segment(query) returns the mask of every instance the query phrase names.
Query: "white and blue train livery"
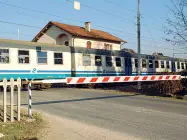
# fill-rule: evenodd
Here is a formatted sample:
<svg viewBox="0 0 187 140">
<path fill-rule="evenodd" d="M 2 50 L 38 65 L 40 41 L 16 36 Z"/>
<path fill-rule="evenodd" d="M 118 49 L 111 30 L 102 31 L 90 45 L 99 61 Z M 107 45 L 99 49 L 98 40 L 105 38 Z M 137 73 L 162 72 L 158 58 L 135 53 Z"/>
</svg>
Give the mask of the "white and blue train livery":
<svg viewBox="0 0 187 140">
<path fill-rule="evenodd" d="M 16 79 L 19 77 L 22 79 L 33 79 L 37 80 L 48 79 L 63 79 L 67 77 L 78 77 L 113 76 L 137 75 L 137 66 L 138 66 L 136 53 L 130 53 L 126 51 L 114 51 L 94 49 L 90 49 L 78 47 L 73 47 L 69 46 L 48 44 L 31 42 L 10 40 L 4 39 L 0 39 L 0 82 L 5 78 L 9 79 L 12 78 Z M 175 71 L 176 72 L 180 72 L 187 68 L 187 61 L 184 59 L 174 59 L 169 57 L 161 56 L 145 55 L 141 54 L 141 75 L 148 75 L 158 73 Z"/>
</svg>

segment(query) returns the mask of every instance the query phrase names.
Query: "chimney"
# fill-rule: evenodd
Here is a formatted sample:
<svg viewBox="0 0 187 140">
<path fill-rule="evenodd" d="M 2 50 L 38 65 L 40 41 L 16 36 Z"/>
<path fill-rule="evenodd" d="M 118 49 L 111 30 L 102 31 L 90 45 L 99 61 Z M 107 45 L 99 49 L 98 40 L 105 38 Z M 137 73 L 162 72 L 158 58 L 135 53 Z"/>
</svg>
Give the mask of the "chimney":
<svg viewBox="0 0 187 140">
<path fill-rule="evenodd" d="M 91 31 L 91 22 L 85 22 L 85 30 L 89 32 Z"/>
</svg>

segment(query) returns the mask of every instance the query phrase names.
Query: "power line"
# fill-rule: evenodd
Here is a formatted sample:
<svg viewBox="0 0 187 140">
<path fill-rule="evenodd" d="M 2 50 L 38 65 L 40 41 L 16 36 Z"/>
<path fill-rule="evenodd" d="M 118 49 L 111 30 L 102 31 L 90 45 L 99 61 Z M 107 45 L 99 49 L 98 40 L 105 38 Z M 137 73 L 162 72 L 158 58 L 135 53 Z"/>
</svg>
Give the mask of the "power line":
<svg viewBox="0 0 187 140">
<path fill-rule="evenodd" d="M 105 10 L 98 9 L 94 7 L 84 4 L 81 4 L 81 6 L 94 10 L 98 12 L 100 12 L 114 17 L 117 18 L 121 19 L 126 22 L 127 21 L 131 23 L 134 23 L 131 21 L 128 20 L 130 19 L 126 19 L 122 17 L 112 13 L 104 11 Z M 64 0 L 71 3 L 74 3 L 74 1 L 70 0 Z"/>
<path fill-rule="evenodd" d="M 130 11 L 137 14 L 137 11 L 132 9 L 127 8 L 123 6 L 120 4 L 113 2 L 109 0 L 102 0 L 108 3 L 112 4 L 123 9 Z M 158 20 L 158 18 L 153 17 L 146 14 L 143 14 L 141 12 L 141 16 L 144 16 L 145 15 L 145 16 L 150 18 L 154 20 Z M 163 19 L 162 17 L 161 19 Z"/>
<path fill-rule="evenodd" d="M 0 20 L 0 23 L 4 23 L 8 24 L 21 26 L 26 27 L 37 28 L 37 29 L 42 27 L 39 27 L 30 25 L 15 23 L 11 22 L 3 21 Z M 173 49 L 156 46 L 152 46 L 150 47 L 155 47 L 164 49 L 168 50 L 173 51 Z M 143 45 L 143 49 L 145 46 L 151 46 L 147 44 L 140 44 Z M 176 51 L 180 52 L 183 50 L 174 49 Z M 135 42 L 128 42 L 131 43 L 137 43 Z M 12 34 L 11 32 L 7 32 L 7 33 L 11 33 Z M 21 35 L 25 35 L 27 34 L 23 34 Z M 26 36 L 30 36 L 32 35 L 28 35 Z M 15 34 L 14 32 L 13 34 Z"/>
<path fill-rule="evenodd" d="M 150 31 L 144 21 L 145 20 L 142 20 L 146 26 L 147 29 L 150 35 L 150 36 L 152 39 L 156 47 L 157 45 Z M 142 17 L 142 19 L 143 19 L 143 18 Z"/>
<path fill-rule="evenodd" d="M 2 21 L 2 20 L 0 20 L 0 23 L 11 24 L 11 25 L 23 26 L 23 27 L 31 27 L 31 28 L 41 29 L 42 27 L 33 26 L 34 25 L 20 24 L 20 23 L 8 22 L 8 21 Z M 169 50 L 172 50 L 168 48 L 164 48 Z M 174 49 L 178 51 L 181 51 L 181 50 Z M 163 48 L 163 47 L 159 47 L 159 48 Z M 143 43 L 142 45 L 144 45 Z M 154 46 L 152 46 L 153 48 Z M 31 36 L 31 35 L 28 35 Z M 55 31 L 55 30 L 54 30 Z M 129 42 L 130 43 L 130 42 Z M 132 43 L 132 42 L 131 42 Z M 134 42 L 133 43 L 134 43 Z M 155 46 L 156 47 L 156 46 Z M 173 50 L 173 49 L 172 49 Z"/>
<path fill-rule="evenodd" d="M 67 19 L 73 21 L 74 21 L 81 23 L 85 23 L 80 21 L 79 21 L 68 18 L 66 18 L 52 14 L 47 14 L 43 12 L 35 10 L 22 7 L 9 4 L 7 5 L 12 6 L 18 8 L 19 8 L 30 11 L 40 13 L 45 15 L 54 16 L 60 18 Z M 120 32 L 126 34 L 124 35 L 128 34 L 137 35 L 132 33 L 127 33 L 114 29 L 105 27 L 98 25 L 94 25 L 94 26 L 103 28 L 116 31 Z M 26 26 L 27 27 L 41 28 L 43 27 L 38 27 L 30 25 L 26 25 L 22 24 L 14 23 L 14 25 Z M 1 21 L 1 23 L 5 23 L 10 24 L 10 22 L 2 21 Z M 27 14 L 25 14 L 21 13 L 23 14 L 21 15 L 31 16 Z M 149 38 L 151 37 L 147 37 L 141 36 L 145 38 Z M 0 3 L 2 3 L 1 1 Z M 19 14 L 21 14 L 20 12 Z"/>
<path fill-rule="evenodd" d="M 26 10 L 29 11 L 35 12 L 38 13 L 45 15 L 51 16 L 59 18 L 68 20 L 80 23 L 85 23 L 83 21 L 79 21 L 69 18 L 63 17 L 56 15 L 48 13 L 47 13 L 40 11 L 27 8 L 19 6 L 14 5 L 1 2 L 0 3 L 1 4 L 2 4 L 13 7 Z M 106 27 L 99 25 L 94 25 L 92 26 L 99 27 L 105 29 L 107 29 L 115 31 L 126 34 L 129 34 L 136 35 L 136 34 L 125 32 L 115 29 L 109 28 L 110 27 Z M 21 13 L 16 13 L 22 15 L 30 16 L 30 15 L 23 13 L 25 14 Z M 144 38 L 152 39 L 152 38 L 144 36 L 140 36 Z"/>
<path fill-rule="evenodd" d="M 18 35 L 18 33 L 14 32 L 10 32 L 0 31 L 0 33 L 9 34 Z M 31 36 L 33 35 L 24 34 L 20 33 L 20 35 L 27 36 Z"/>
<path fill-rule="evenodd" d="M 120 18 L 121 19 L 125 20 L 125 24 L 127 20 L 129 23 L 133 23 L 135 25 L 133 21 L 129 21 L 129 20 L 115 14 L 104 11 L 91 6 L 83 4 L 81 4 L 81 6 L 92 9 L 93 10 L 103 13 L 104 13 L 111 16 Z M 150 26 L 150 25 L 148 26 L 152 28 L 163 32 L 163 30 L 159 28 L 153 27 L 155 26 Z M 64 0 L 71 3 L 72 3 L 75 1 L 69 0 Z M 144 24 L 141 26 L 146 26 Z"/>
<path fill-rule="evenodd" d="M 150 47 L 160 48 L 171 51 L 173 51 L 173 49 L 167 48 L 160 46 L 155 46 L 147 44 L 145 44 L 141 43 L 142 46 L 143 44 L 143 47 L 147 46 L 145 47 L 149 47 L 152 46 Z M 175 51 L 179 51 L 179 52 L 183 51 L 183 49 L 179 50 L 178 49 L 174 49 Z M 132 41 L 128 42 L 128 43 L 137 44 L 137 42 L 130 42 Z"/>
</svg>

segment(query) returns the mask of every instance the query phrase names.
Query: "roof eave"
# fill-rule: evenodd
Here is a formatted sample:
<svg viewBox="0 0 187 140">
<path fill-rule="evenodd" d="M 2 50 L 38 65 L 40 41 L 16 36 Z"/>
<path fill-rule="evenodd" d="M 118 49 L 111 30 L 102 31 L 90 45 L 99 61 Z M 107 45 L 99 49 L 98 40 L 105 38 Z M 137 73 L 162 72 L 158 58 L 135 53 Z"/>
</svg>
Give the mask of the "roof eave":
<svg viewBox="0 0 187 140">
<path fill-rule="evenodd" d="M 42 33 L 43 32 L 49 29 L 48 27 L 51 25 L 52 25 L 54 24 L 50 21 L 45 25 L 47 26 L 43 26 L 45 27 L 39 32 L 38 33 L 32 40 L 31 42 L 35 42 L 39 39 L 38 38 Z"/>
</svg>

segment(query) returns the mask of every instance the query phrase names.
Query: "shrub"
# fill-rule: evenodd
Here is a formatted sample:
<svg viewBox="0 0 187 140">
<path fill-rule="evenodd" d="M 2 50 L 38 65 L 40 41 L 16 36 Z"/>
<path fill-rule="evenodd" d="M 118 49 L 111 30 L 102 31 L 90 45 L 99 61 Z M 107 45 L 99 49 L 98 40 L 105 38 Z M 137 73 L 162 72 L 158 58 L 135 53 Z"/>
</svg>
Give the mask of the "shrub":
<svg viewBox="0 0 187 140">
<path fill-rule="evenodd" d="M 183 86 L 180 80 L 175 80 L 173 81 L 158 81 L 153 84 L 153 88 L 154 87 L 158 90 L 161 95 L 166 96 L 174 96 L 179 95 L 180 91 L 184 90 L 183 89 Z M 179 73 L 169 72 L 167 73 L 163 73 L 163 75 L 176 75 Z"/>
</svg>

